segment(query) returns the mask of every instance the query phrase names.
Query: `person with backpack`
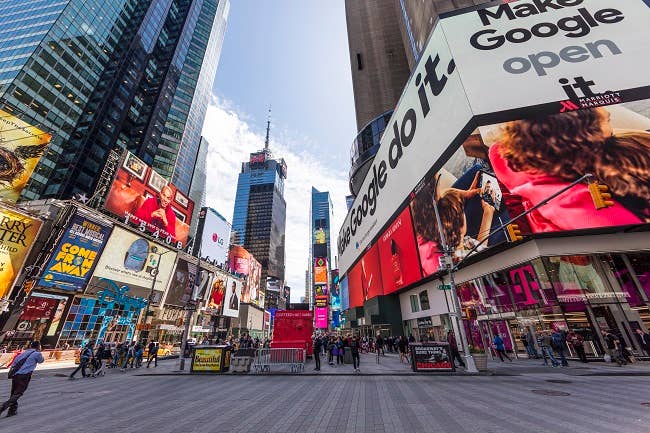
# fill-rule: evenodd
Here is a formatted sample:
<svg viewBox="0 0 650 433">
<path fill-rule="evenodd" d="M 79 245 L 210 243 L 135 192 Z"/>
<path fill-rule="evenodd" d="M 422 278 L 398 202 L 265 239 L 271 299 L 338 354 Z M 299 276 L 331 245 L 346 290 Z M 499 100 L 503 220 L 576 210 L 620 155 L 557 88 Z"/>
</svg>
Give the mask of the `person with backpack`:
<svg viewBox="0 0 650 433">
<path fill-rule="evenodd" d="M 350 349 L 353 363 L 353 367 L 355 372 L 360 372 L 360 351 L 361 345 L 358 337 L 355 335 L 350 343 Z"/>
<path fill-rule="evenodd" d="M 38 364 L 44 362 L 44 358 L 41 352 L 41 346 L 39 341 L 33 341 L 30 346 L 30 349 L 25 351 L 16 357 L 8 374 L 8 378 L 12 380 L 11 393 L 9 399 L 0 406 L 0 414 L 8 409 L 7 417 L 15 416 L 17 414 L 18 400 L 25 392 L 31 379 L 32 374 Z"/>
<path fill-rule="evenodd" d="M 143 344 L 139 342 L 138 341 L 134 347 L 134 353 L 135 367 L 139 369 L 142 365 L 142 360 L 144 351 Z M 133 363 L 132 366 L 133 368 Z"/>
<path fill-rule="evenodd" d="M 560 331 L 555 331 L 552 335 L 551 339 L 552 343 L 552 349 L 556 351 L 560 359 L 562 367 L 568 367 L 568 362 L 565 356 L 566 344 L 566 333 L 562 330 L 558 330 Z"/>
<path fill-rule="evenodd" d="M 157 367 L 158 351 L 158 346 L 156 342 L 152 341 L 151 341 L 148 346 L 148 353 L 147 368 L 149 368 L 152 360 L 154 360 L 154 367 Z"/>
<path fill-rule="evenodd" d="M 550 358 L 553 367 L 556 367 L 560 365 L 560 362 L 554 357 L 552 348 L 551 347 L 552 341 L 550 333 L 542 331 L 538 335 L 537 339 L 538 345 L 542 354 L 543 360 L 543 365 L 548 365 L 547 358 Z"/>
<path fill-rule="evenodd" d="M 344 364 L 344 346 L 343 339 L 339 336 L 335 343 L 336 347 L 336 353 L 337 365 L 342 364 L 340 365 Z"/>
<path fill-rule="evenodd" d="M 75 374 L 80 370 L 84 378 L 88 376 L 86 373 L 86 369 L 90 361 L 93 359 L 94 355 L 93 351 L 94 347 L 94 342 L 90 341 L 85 347 L 81 349 L 79 366 L 70 374 L 69 379 L 75 379 Z"/>
<path fill-rule="evenodd" d="M 376 343 L 376 348 L 378 355 L 380 352 L 382 356 L 385 356 L 384 347 L 384 340 L 381 335 L 380 333 L 377 334 Z"/>
<path fill-rule="evenodd" d="M 103 362 L 106 357 L 106 347 L 104 343 L 99 343 L 95 352 L 93 360 L 94 371 L 91 376 L 93 377 L 104 376 L 105 374 L 105 368 L 106 364 Z M 109 360 L 110 358 L 110 349 L 109 351 Z"/>
</svg>

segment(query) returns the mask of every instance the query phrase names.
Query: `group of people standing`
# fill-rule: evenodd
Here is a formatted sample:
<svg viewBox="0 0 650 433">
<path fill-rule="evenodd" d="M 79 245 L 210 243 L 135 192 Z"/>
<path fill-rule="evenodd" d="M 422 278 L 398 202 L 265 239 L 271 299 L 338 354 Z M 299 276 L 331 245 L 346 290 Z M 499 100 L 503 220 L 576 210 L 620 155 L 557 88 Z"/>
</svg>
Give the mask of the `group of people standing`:
<svg viewBox="0 0 650 433">
<path fill-rule="evenodd" d="M 125 371 L 127 367 L 134 368 L 141 368 L 144 354 L 144 348 L 146 345 L 148 351 L 147 362 L 147 369 L 153 360 L 155 368 L 157 367 L 158 355 L 158 343 L 153 341 L 149 342 L 139 342 L 133 341 L 120 343 L 113 347 L 107 343 L 90 341 L 80 350 L 79 363 L 78 367 L 69 375 L 69 379 L 75 379 L 75 375 L 81 370 L 82 378 L 104 376 L 106 368 L 120 368 L 121 371 Z M 90 374 L 87 373 L 87 369 L 91 370 Z"/>
<path fill-rule="evenodd" d="M 343 365 L 346 351 L 350 352 L 355 372 L 360 372 L 360 353 L 362 349 L 361 341 L 358 336 L 347 335 L 346 337 L 326 334 L 316 334 L 313 338 L 313 349 L 315 364 L 314 371 L 320 371 L 321 367 L 320 358 L 321 354 L 328 354 L 328 364 L 333 367 L 335 357 L 337 365 Z"/>
</svg>

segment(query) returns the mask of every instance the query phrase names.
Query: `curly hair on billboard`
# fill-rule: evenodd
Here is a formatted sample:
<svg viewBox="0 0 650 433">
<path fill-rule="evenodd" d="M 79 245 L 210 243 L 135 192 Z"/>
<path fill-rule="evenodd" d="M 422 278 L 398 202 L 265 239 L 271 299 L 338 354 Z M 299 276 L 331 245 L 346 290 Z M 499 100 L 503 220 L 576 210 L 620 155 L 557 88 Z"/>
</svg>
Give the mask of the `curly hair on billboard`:
<svg viewBox="0 0 650 433">
<path fill-rule="evenodd" d="M 588 109 L 509 122 L 504 126 L 500 142 L 501 146 L 501 155 L 509 162 L 512 169 L 516 171 L 533 171 L 557 177 L 563 180 L 572 181 L 593 170 L 594 159 L 585 156 L 597 153 L 596 148 L 602 147 L 605 140 L 613 134 L 609 122 L 609 113 L 603 109 Z"/>
</svg>

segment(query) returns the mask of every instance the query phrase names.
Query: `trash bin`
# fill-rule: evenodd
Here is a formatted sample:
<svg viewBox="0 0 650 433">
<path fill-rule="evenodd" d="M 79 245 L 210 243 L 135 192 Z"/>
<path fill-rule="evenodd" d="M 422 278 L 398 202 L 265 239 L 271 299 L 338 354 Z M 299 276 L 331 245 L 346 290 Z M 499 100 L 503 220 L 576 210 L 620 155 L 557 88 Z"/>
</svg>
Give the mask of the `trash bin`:
<svg viewBox="0 0 650 433">
<path fill-rule="evenodd" d="M 224 345 L 201 345 L 201 346 L 192 346 L 192 357 L 191 372 L 202 373 L 223 373 L 229 371 L 231 355 L 233 349 L 232 346 Z"/>
<path fill-rule="evenodd" d="M 346 347 L 344 353 L 343 360 L 344 364 L 352 364 L 352 352 L 350 348 L 348 347 Z"/>
</svg>

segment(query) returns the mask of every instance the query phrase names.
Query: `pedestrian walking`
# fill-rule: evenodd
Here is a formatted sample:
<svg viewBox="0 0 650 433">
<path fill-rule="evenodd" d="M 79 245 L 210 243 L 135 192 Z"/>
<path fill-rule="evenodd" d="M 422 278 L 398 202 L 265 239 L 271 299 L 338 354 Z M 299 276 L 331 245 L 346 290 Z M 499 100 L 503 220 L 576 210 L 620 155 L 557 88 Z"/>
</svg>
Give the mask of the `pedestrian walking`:
<svg viewBox="0 0 650 433">
<path fill-rule="evenodd" d="M 536 340 L 531 330 L 529 328 L 528 331 L 526 335 L 526 341 L 527 343 L 526 348 L 529 358 L 532 358 L 537 359 L 539 356 L 536 350 L 535 345 Z"/>
<path fill-rule="evenodd" d="M 447 336 L 447 342 L 449 343 L 451 354 L 452 362 L 454 362 L 454 359 L 457 360 L 460 365 L 464 368 L 467 368 L 461 356 L 460 355 L 456 339 L 453 330 L 449 330 Z"/>
<path fill-rule="evenodd" d="M 360 349 L 361 347 L 359 339 L 356 335 L 352 339 L 350 346 L 351 354 L 353 363 L 353 367 L 355 372 L 360 372 Z"/>
<path fill-rule="evenodd" d="M 96 349 L 95 354 L 92 360 L 92 363 L 94 370 L 91 376 L 93 377 L 104 376 L 105 374 L 105 363 L 103 359 L 110 359 L 110 350 L 103 343 L 99 343 Z M 108 349 L 108 358 L 106 352 Z"/>
<path fill-rule="evenodd" d="M 90 341 L 85 347 L 81 349 L 79 366 L 70 374 L 69 379 L 75 379 L 75 374 L 80 370 L 84 378 L 88 376 L 86 373 L 86 369 L 89 363 L 93 358 L 94 342 Z"/>
<path fill-rule="evenodd" d="M 17 414 L 18 400 L 25 392 L 31 379 L 32 374 L 38 364 L 45 362 L 41 350 L 41 346 L 39 341 L 33 341 L 30 346 L 30 349 L 25 351 L 16 357 L 8 374 L 8 378 L 12 380 L 11 391 L 9 399 L 0 406 L 0 414 L 8 409 L 7 417 L 15 416 Z"/>
<path fill-rule="evenodd" d="M 376 342 L 376 349 L 378 354 L 378 356 L 380 352 L 382 356 L 385 356 L 384 347 L 384 340 L 381 335 L 381 334 L 378 333 L 377 335 Z"/>
<path fill-rule="evenodd" d="M 537 342 L 539 346 L 542 353 L 543 361 L 543 365 L 548 365 L 547 359 L 550 359 L 553 367 L 556 367 L 560 365 L 559 361 L 555 357 L 552 350 L 551 345 L 552 342 L 550 333 L 546 332 L 541 332 L 538 336 Z"/>
<path fill-rule="evenodd" d="M 555 331 L 552 335 L 552 348 L 557 352 L 563 367 L 568 367 L 568 362 L 565 355 L 566 345 L 566 334 L 564 330 Z"/>
<path fill-rule="evenodd" d="M 609 357 L 611 362 L 616 362 L 620 368 L 626 362 L 620 355 L 620 346 L 621 344 L 619 338 L 614 334 L 609 331 L 603 331 L 604 339 Z"/>
<path fill-rule="evenodd" d="M 121 371 L 125 371 L 130 361 L 130 365 L 132 369 L 133 368 L 135 359 L 135 341 L 132 341 L 128 346 L 125 354 L 124 361 L 122 365 Z"/>
<path fill-rule="evenodd" d="M 582 363 L 588 363 L 584 347 L 584 338 L 579 334 L 572 331 L 567 335 L 567 341 L 571 344 L 579 358 Z"/>
<path fill-rule="evenodd" d="M 640 329 L 636 329 L 637 338 L 640 346 L 647 355 L 650 355 L 650 334 Z"/>
<path fill-rule="evenodd" d="M 322 345 L 322 340 L 318 336 L 314 338 L 313 343 L 313 354 L 315 362 L 316 367 L 313 369 L 316 371 L 320 371 L 320 357 Z"/>
<path fill-rule="evenodd" d="M 344 357 L 344 345 L 343 341 L 341 337 L 338 337 L 335 344 L 336 344 L 336 356 L 337 362 L 336 360 L 337 365 L 343 365 Z"/>
<path fill-rule="evenodd" d="M 503 357 L 507 358 L 509 362 L 512 362 L 512 360 L 507 354 L 505 350 L 505 346 L 504 341 L 500 334 L 496 334 L 493 340 L 493 344 L 496 351 L 501 361 L 501 362 L 505 362 L 503 358 Z"/>
<path fill-rule="evenodd" d="M 405 362 L 408 364 L 410 363 L 408 356 L 408 341 L 405 336 L 400 336 L 400 337 L 397 343 L 397 348 L 400 354 L 400 363 Z"/>
<path fill-rule="evenodd" d="M 153 341 L 151 341 L 148 346 L 147 368 L 149 368 L 152 360 L 154 360 L 154 367 L 157 367 L 158 353 L 158 343 Z"/>
</svg>

